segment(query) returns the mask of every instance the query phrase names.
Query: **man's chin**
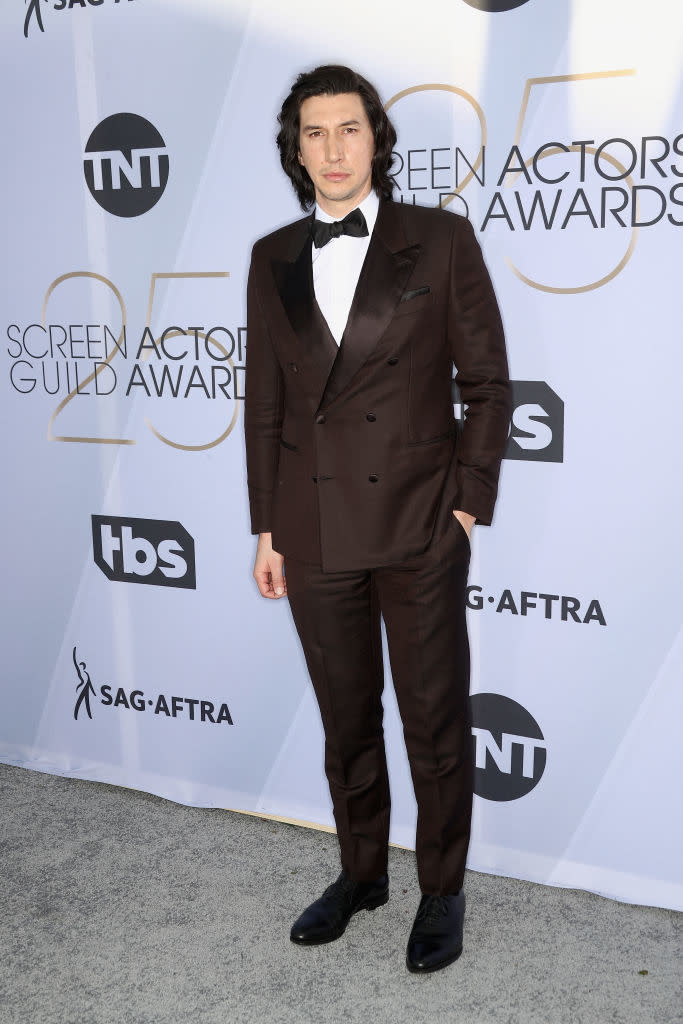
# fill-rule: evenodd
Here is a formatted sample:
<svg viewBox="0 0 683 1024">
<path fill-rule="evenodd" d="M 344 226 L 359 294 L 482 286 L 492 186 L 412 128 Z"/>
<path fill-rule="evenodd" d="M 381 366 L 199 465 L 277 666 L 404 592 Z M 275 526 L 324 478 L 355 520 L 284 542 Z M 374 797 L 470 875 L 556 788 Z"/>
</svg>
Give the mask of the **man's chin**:
<svg viewBox="0 0 683 1024">
<path fill-rule="evenodd" d="M 353 188 L 341 187 L 337 189 L 326 188 L 325 191 L 318 189 L 319 196 L 328 202 L 334 203 L 345 202 L 354 199 L 359 190 Z"/>
<path fill-rule="evenodd" d="M 341 183 L 338 188 L 332 188 L 326 183 L 325 188 L 316 187 L 316 199 L 319 205 L 325 206 L 325 203 L 335 206 L 339 204 L 347 204 L 353 201 L 357 206 L 366 196 L 370 190 L 359 186 L 350 187 Z"/>
</svg>

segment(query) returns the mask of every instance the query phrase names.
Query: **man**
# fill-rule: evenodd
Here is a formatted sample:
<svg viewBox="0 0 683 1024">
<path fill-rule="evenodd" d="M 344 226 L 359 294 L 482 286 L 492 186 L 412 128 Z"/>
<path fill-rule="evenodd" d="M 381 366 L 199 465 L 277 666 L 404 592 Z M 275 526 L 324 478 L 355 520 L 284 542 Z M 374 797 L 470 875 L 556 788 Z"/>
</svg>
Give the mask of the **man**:
<svg viewBox="0 0 683 1024">
<path fill-rule="evenodd" d="M 340 846 L 342 874 L 292 925 L 291 940 L 305 945 L 338 939 L 354 913 L 386 904 L 390 797 L 382 729 L 383 679 L 380 616 L 385 620 L 392 669 L 418 808 L 416 858 L 422 897 L 408 943 L 407 964 L 411 971 L 433 971 L 455 961 L 462 949 L 464 907 L 463 882 L 472 804 L 472 765 L 469 708 L 469 662 L 465 610 L 470 531 L 475 521 L 490 523 L 509 420 L 509 389 L 503 332 L 492 287 L 469 221 L 449 212 L 393 203 L 389 172 L 396 136 L 373 86 L 347 67 L 327 66 L 299 76 L 281 109 L 278 142 L 281 161 L 305 210 L 315 202 L 315 213 L 266 236 L 254 245 L 249 280 L 245 423 L 252 532 L 259 534 L 254 573 L 261 595 L 276 600 L 287 594 L 319 706 L 325 733 L 325 762 Z M 452 402 L 452 365 L 468 414 L 458 437 Z"/>
</svg>

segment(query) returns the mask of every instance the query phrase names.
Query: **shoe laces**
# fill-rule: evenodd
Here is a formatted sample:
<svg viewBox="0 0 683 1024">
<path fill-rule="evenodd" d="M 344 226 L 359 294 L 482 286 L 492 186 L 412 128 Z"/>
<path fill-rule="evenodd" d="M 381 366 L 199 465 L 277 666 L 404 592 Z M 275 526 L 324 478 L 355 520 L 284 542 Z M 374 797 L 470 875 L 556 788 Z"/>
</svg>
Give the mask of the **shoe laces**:
<svg viewBox="0 0 683 1024">
<path fill-rule="evenodd" d="M 343 898 L 348 898 L 354 889 L 355 883 L 343 873 L 323 892 L 323 897 L 328 899 Z"/>
<path fill-rule="evenodd" d="M 446 896 L 440 895 L 430 895 L 419 910 L 416 919 L 416 923 L 432 924 L 437 922 L 448 913 L 448 900 Z"/>
</svg>

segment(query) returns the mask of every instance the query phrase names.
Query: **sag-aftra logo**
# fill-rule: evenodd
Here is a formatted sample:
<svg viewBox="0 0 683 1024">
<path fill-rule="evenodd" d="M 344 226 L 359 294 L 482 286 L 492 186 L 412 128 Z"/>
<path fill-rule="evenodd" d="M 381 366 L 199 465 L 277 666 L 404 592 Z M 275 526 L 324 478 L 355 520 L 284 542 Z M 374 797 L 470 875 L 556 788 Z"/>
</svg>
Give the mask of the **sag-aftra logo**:
<svg viewBox="0 0 683 1024">
<path fill-rule="evenodd" d="M 83 721 L 86 717 L 92 722 L 94 718 L 94 711 L 97 705 L 118 711 L 142 713 L 168 720 L 185 720 L 192 723 L 205 724 L 227 724 L 232 726 L 234 722 L 227 703 L 203 697 L 184 697 L 156 692 L 152 695 L 138 688 L 115 687 L 109 683 L 94 684 L 86 662 L 75 645 L 71 654 L 77 680 L 73 716 L 75 721 Z"/>
<path fill-rule="evenodd" d="M 33 26 L 40 32 L 45 32 L 45 26 L 44 15 L 53 12 L 60 12 L 102 7 L 105 3 L 110 6 L 115 4 L 123 6 L 134 0 L 25 0 L 26 8 L 24 23 L 24 35 L 27 39 Z"/>
</svg>

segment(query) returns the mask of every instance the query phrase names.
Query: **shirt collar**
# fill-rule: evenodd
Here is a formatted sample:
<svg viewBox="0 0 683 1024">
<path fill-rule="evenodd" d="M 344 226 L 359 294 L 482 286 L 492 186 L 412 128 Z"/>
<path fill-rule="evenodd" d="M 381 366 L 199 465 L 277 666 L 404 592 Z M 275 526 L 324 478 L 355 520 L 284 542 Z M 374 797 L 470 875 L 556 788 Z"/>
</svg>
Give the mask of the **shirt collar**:
<svg viewBox="0 0 683 1024">
<path fill-rule="evenodd" d="M 379 209 L 379 199 L 373 188 L 370 193 L 357 207 L 362 211 L 366 221 L 368 229 L 368 234 L 372 235 Z M 316 202 L 315 211 L 315 218 L 326 223 L 331 223 L 338 219 L 328 214 Z"/>
</svg>

